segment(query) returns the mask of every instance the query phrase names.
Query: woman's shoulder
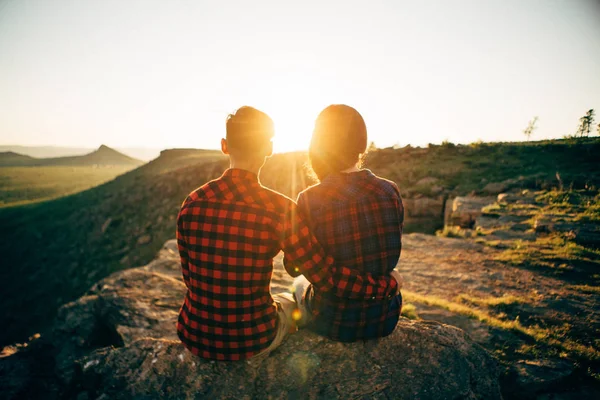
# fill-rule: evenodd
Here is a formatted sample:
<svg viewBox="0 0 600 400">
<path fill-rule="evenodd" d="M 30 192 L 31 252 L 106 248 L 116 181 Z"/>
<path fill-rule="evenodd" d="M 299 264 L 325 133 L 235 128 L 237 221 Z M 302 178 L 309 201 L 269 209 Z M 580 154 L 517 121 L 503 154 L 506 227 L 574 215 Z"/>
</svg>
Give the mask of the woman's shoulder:
<svg viewBox="0 0 600 400">
<path fill-rule="evenodd" d="M 387 194 L 399 197 L 401 197 L 399 188 L 395 182 L 391 180 L 381 177 L 371 172 L 371 176 L 370 183 L 380 191 Z"/>
</svg>

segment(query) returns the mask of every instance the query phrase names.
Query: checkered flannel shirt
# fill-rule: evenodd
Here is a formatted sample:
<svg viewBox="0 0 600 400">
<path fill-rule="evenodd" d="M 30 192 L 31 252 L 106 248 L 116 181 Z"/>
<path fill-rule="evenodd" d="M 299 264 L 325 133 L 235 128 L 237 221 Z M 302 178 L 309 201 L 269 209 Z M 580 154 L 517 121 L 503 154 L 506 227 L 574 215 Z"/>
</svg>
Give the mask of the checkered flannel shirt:
<svg viewBox="0 0 600 400">
<path fill-rule="evenodd" d="M 379 276 L 388 276 L 398 263 L 401 251 L 401 239 L 404 216 L 404 208 L 398 188 L 395 183 L 378 177 L 368 170 L 352 173 L 341 173 L 328 176 L 319 184 L 305 190 L 298 196 L 298 208 L 305 216 L 313 233 L 326 250 L 337 262 L 354 270 Z M 336 297 L 328 290 L 313 286 L 304 294 L 314 317 L 310 327 L 321 334 L 340 341 L 352 341 L 386 336 L 393 331 L 398 321 L 402 303 L 401 295 L 388 299 L 353 299 Z M 285 258 L 286 270 L 295 263 Z"/>
<path fill-rule="evenodd" d="M 188 289 L 179 316 L 177 326 L 178 336 L 189 350 L 200 357 L 218 360 L 237 360 L 249 358 L 269 346 L 276 334 L 278 320 L 277 309 L 269 291 L 273 265 L 273 258 L 280 250 L 284 251 L 296 274 L 302 273 L 316 287 L 335 296 L 358 299 L 373 298 L 383 299 L 397 292 L 397 282 L 389 276 L 374 277 L 334 263 L 334 259 L 326 254 L 297 212 L 293 200 L 261 186 L 256 175 L 241 169 L 229 169 L 219 179 L 209 182 L 191 193 L 183 203 L 177 222 L 177 238 L 184 281 Z"/>
</svg>

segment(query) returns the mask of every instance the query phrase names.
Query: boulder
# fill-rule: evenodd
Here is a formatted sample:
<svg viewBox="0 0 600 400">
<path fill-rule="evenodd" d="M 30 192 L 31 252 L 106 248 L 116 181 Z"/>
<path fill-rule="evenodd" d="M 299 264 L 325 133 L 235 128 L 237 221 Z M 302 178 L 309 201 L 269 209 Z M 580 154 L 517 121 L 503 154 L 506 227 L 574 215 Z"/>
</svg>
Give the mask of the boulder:
<svg viewBox="0 0 600 400">
<path fill-rule="evenodd" d="M 486 184 L 487 185 L 483 188 L 483 192 L 487 194 L 498 194 L 507 190 L 509 187 L 506 183 L 502 182 L 493 182 Z"/>
<path fill-rule="evenodd" d="M 423 198 L 407 198 L 403 199 L 403 202 L 405 210 L 405 217 L 410 218 L 435 217 L 442 221 L 444 209 L 444 197 L 436 198 L 421 197 Z"/>
<path fill-rule="evenodd" d="M 78 361 L 81 389 L 88 398 L 162 398 L 169 399 L 192 398 L 342 398 L 497 399 L 501 399 L 496 361 L 471 340 L 462 330 L 435 322 L 415 322 L 403 318 L 390 336 L 378 340 L 345 344 L 331 341 L 308 331 L 301 331 L 289 337 L 280 348 L 262 361 L 230 362 L 217 362 L 200 359 L 188 352 L 180 342 L 160 339 L 141 339 L 121 348 L 109 348 L 98 351 Z"/>
<path fill-rule="evenodd" d="M 425 177 L 416 182 L 415 186 L 431 186 L 436 185 L 439 181 L 439 179 L 438 178 L 427 176 L 429 177 Z"/>
<path fill-rule="evenodd" d="M 520 192 L 506 193 L 502 193 L 498 194 L 497 199 L 498 203 L 504 203 L 527 204 L 536 204 L 535 193 L 532 193 L 526 190 Z"/>
<path fill-rule="evenodd" d="M 495 202 L 495 197 L 470 197 L 456 197 L 453 202 L 452 207 L 452 211 L 449 219 L 450 225 L 459 226 L 465 228 L 473 228 L 478 217 L 482 215 L 482 208 Z"/>
</svg>

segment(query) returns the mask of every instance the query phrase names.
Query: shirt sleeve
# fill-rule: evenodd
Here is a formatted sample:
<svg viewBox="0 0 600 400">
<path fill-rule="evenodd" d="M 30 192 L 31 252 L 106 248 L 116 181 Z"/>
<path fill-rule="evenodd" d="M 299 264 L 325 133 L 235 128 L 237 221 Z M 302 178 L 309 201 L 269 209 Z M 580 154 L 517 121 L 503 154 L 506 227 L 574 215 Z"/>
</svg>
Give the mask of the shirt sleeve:
<svg viewBox="0 0 600 400">
<path fill-rule="evenodd" d="M 190 284 L 189 255 L 187 245 L 185 238 L 185 233 L 183 225 L 183 216 L 185 213 L 185 201 L 178 215 L 177 222 L 176 236 L 182 270 L 183 280 L 187 287 L 190 288 Z"/>
<path fill-rule="evenodd" d="M 296 202 L 297 204 L 297 211 L 300 217 L 310 226 L 310 212 L 307 206 L 306 196 L 304 192 L 299 192 Z M 302 275 L 302 273 L 295 263 L 291 260 L 292 254 L 290 253 L 284 252 L 284 257 L 283 262 L 284 268 L 289 275 L 295 278 L 296 277 Z"/>
<path fill-rule="evenodd" d="M 380 300 L 389 298 L 397 292 L 397 282 L 389 275 L 375 277 L 371 274 L 336 265 L 333 258 L 325 254 L 325 250 L 310 231 L 307 224 L 298 211 L 297 206 L 291 201 L 278 227 L 278 231 L 280 235 L 280 245 L 285 254 L 285 265 L 286 271 L 293 270 L 292 276 L 302 274 L 320 290 L 331 293 L 341 298 L 358 299 L 373 299 Z"/>
</svg>

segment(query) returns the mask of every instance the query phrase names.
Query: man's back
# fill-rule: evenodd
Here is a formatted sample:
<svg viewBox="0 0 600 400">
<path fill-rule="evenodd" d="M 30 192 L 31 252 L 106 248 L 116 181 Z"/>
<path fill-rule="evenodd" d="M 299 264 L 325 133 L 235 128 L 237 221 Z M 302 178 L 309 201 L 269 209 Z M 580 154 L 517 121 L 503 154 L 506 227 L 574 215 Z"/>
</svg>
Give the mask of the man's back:
<svg viewBox="0 0 600 400">
<path fill-rule="evenodd" d="M 237 360 L 251 357 L 267 347 L 275 336 L 277 325 L 277 310 L 269 291 L 274 256 L 281 250 L 277 227 L 284 218 L 292 202 L 283 196 L 262 187 L 254 174 L 242 170 L 230 169 L 220 178 L 206 184 L 190 194 L 182 207 L 178 220 L 178 242 L 182 259 L 186 258 L 188 269 L 184 269 L 184 278 L 189 287 L 178 323 L 178 334 L 188 349 L 201 357 L 222 360 Z"/>
</svg>

